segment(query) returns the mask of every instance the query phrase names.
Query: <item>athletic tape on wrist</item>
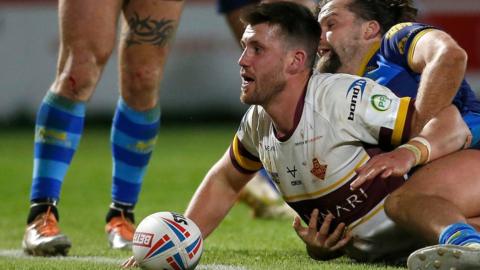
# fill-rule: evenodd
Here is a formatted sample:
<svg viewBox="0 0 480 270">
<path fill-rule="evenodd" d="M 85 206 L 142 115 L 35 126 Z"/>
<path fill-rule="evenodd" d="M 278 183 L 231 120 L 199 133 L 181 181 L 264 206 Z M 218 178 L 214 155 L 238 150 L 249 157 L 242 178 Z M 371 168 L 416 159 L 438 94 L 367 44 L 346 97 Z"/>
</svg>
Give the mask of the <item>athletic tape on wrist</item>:
<svg viewBox="0 0 480 270">
<path fill-rule="evenodd" d="M 428 140 L 422 137 L 416 137 L 414 138 L 413 138 L 409 141 L 415 141 L 420 143 L 426 147 L 427 149 L 427 157 L 425 163 L 428 163 L 430 161 L 431 153 L 431 146 Z"/>
<path fill-rule="evenodd" d="M 415 158 L 415 166 L 419 165 L 421 158 L 421 151 L 417 146 L 407 143 L 402 145 L 401 145 L 397 148 L 404 148 L 409 150 L 414 154 Z"/>
</svg>

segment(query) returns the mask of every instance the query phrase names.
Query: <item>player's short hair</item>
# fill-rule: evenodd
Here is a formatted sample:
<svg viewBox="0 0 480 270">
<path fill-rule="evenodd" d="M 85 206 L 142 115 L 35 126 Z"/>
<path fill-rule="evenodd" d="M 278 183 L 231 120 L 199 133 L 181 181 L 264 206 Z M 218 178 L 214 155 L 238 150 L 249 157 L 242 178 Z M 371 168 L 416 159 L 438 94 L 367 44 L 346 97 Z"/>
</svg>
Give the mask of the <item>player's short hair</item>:
<svg viewBox="0 0 480 270">
<path fill-rule="evenodd" d="M 418 11 L 414 6 L 412 0 L 350 0 L 348 7 L 349 10 L 360 18 L 367 21 L 374 20 L 380 24 L 382 35 L 386 33 L 390 28 L 396 24 L 404 22 L 414 22 L 416 19 Z M 320 0 L 317 11 L 320 11 L 321 8 L 333 0 Z"/>
<path fill-rule="evenodd" d="M 262 3 L 250 9 L 241 16 L 241 21 L 246 25 L 252 25 L 252 26 L 264 23 L 278 26 L 281 33 L 289 44 L 290 45 L 301 45 L 307 53 L 307 59 L 306 63 L 309 67 L 313 67 L 315 60 L 321 32 L 320 27 L 313 12 L 306 7 L 292 2 L 282 1 L 277 2 L 267 3 Z"/>
</svg>

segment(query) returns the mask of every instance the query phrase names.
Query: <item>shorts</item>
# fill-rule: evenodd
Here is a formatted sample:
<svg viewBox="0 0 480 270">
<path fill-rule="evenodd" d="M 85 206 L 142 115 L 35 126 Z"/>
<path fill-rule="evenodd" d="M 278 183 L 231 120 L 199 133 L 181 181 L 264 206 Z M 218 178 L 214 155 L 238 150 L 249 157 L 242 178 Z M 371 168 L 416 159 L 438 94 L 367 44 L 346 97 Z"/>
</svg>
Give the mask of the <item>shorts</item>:
<svg viewBox="0 0 480 270">
<path fill-rule="evenodd" d="M 357 224 L 353 223 L 348 227 L 353 237 L 345 249 L 346 255 L 354 260 L 367 263 L 378 262 L 383 262 L 391 264 L 397 264 L 405 261 L 409 254 L 418 249 L 428 245 L 419 237 L 411 234 L 402 229 L 389 218 L 387 216 L 383 208 L 383 202 L 376 206 L 371 212 L 359 220 Z"/>
<path fill-rule="evenodd" d="M 474 112 L 468 112 L 461 115 L 464 120 L 464 121 L 469 128 L 472 134 L 472 139 L 471 144 L 469 148 L 478 149 L 480 149 L 480 113 Z"/>
</svg>

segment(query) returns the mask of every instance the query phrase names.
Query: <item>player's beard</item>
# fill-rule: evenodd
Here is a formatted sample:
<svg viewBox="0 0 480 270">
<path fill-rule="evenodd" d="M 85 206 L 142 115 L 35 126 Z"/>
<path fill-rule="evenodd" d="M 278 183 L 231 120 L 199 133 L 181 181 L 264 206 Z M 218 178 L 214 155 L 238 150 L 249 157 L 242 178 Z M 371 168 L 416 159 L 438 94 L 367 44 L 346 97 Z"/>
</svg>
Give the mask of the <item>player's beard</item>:
<svg viewBox="0 0 480 270">
<path fill-rule="evenodd" d="M 339 56 L 333 48 L 331 48 L 328 54 L 321 57 L 319 59 L 317 63 L 317 70 L 322 73 L 337 73 L 340 68 L 342 65 L 341 61 Z"/>
<path fill-rule="evenodd" d="M 250 90 L 250 92 L 246 94 L 241 93 L 240 100 L 244 103 L 250 105 L 259 105 L 264 106 L 269 104 L 274 98 L 276 96 L 281 92 L 282 92 L 285 87 L 286 83 L 286 79 L 281 73 L 277 72 L 273 72 L 274 76 L 265 76 L 266 81 L 257 80 L 256 83 L 255 88 Z"/>
</svg>

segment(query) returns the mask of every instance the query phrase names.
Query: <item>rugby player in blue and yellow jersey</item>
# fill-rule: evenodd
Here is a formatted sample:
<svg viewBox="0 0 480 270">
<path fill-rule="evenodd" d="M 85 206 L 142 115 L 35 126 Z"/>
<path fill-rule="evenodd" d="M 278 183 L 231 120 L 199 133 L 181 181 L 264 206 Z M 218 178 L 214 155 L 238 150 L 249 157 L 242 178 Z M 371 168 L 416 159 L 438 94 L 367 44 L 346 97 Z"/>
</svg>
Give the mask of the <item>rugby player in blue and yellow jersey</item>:
<svg viewBox="0 0 480 270">
<path fill-rule="evenodd" d="M 321 0 L 319 7 L 318 19 L 322 30 L 319 52 L 318 69 L 323 72 L 355 74 L 373 79 L 389 88 L 400 97 L 407 96 L 416 98 L 415 111 L 416 125 L 412 127 L 414 133 L 418 132 L 424 124 L 444 108 L 453 103 L 459 110 L 474 136 L 480 132 L 480 104 L 464 77 L 467 61 L 466 53 L 449 34 L 432 26 L 414 22 L 417 11 L 409 0 Z M 478 242 L 478 234 L 474 231 L 480 228 L 478 220 L 480 214 L 473 205 L 468 203 L 469 199 L 480 192 L 477 165 L 480 161 L 480 152 L 476 150 L 464 150 L 447 157 L 441 165 L 434 168 L 435 174 L 430 172 L 402 186 L 385 202 L 386 211 L 393 220 L 400 224 L 407 224 L 406 229 L 416 232 L 429 239 L 431 243 L 452 244 L 462 244 L 468 242 Z M 443 253 L 445 246 L 437 246 L 413 254 L 409 263 L 412 268 L 423 263 L 418 259 L 428 257 L 424 263 L 431 264 L 432 260 L 437 260 L 437 252 Z M 469 254 L 469 250 L 453 247 L 449 251 Z M 468 219 L 462 219 L 457 215 L 458 207 L 462 208 Z M 445 263 L 457 263 L 454 256 L 442 256 L 448 258 Z M 479 145 L 474 140 L 471 145 Z"/>
</svg>

